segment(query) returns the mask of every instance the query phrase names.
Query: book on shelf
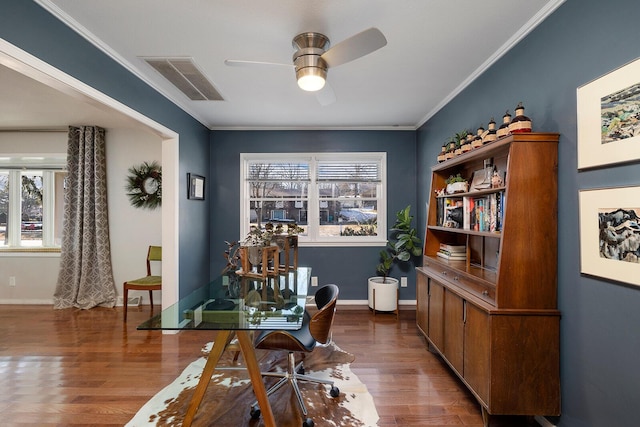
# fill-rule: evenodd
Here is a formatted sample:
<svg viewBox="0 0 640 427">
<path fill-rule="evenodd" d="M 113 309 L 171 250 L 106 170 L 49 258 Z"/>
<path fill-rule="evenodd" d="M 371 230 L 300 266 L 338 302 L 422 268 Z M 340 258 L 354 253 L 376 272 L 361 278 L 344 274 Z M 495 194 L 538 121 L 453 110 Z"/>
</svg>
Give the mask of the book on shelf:
<svg viewBox="0 0 640 427">
<path fill-rule="evenodd" d="M 440 250 L 445 252 L 452 253 L 465 253 L 466 255 L 466 246 L 464 245 L 454 245 L 442 243 L 439 246 Z"/>
<path fill-rule="evenodd" d="M 501 232 L 504 214 L 504 191 L 494 193 L 479 197 L 465 197 L 463 204 L 463 228 L 469 230 L 484 232 Z"/>
<path fill-rule="evenodd" d="M 444 199 L 442 198 L 436 198 L 436 225 L 439 226 L 443 226 L 444 222 Z"/>
<path fill-rule="evenodd" d="M 443 226 L 449 228 L 463 228 L 463 199 L 459 198 L 444 198 Z"/>
<path fill-rule="evenodd" d="M 466 253 L 462 254 L 463 253 L 455 254 L 447 254 L 441 250 L 437 252 L 437 256 L 447 260 L 458 260 L 462 261 L 466 260 Z"/>
</svg>

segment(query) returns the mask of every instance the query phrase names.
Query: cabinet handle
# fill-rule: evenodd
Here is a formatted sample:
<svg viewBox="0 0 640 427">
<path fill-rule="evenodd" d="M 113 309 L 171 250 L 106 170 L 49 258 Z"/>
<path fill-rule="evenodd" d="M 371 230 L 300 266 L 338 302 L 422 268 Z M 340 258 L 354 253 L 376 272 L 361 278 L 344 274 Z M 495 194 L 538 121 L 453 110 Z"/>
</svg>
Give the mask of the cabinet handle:
<svg viewBox="0 0 640 427">
<path fill-rule="evenodd" d="M 446 271 L 442 271 L 442 273 L 441 274 L 445 276 L 447 275 L 447 272 Z"/>
<path fill-rule="evenodd" d="M 454 279 L 456 281 L 460 280 L 459 279 L 459 276 L 454 276 L 453 280 Z"/>
<path fill-rule="evenodd" d="M 463 300 L 463 324 L 466 324 L 467 310 L 467 301 L 465 300 Z"/>
<path fill-rule="evenodd" d="M 482 295 L 487 296 L 489 295 L 489 292 L 487 290 L 483 290 L 482 293 Z"/>
</svg>

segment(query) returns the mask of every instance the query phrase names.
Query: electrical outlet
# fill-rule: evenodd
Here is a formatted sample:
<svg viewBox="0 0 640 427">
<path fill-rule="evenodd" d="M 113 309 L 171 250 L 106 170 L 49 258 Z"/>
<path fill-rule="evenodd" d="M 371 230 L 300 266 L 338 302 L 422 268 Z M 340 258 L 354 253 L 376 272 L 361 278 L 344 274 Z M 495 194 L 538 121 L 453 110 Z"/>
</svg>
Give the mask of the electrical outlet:
<svg viewBox="0 0 640 427">
<path fill-rule="evenodd" d="M 11 287 L 15 287 L 16 285 L 16 280 L 15 276 L 10 276 L 9 279 L 9 286 Z"/>
<path fill-rule="evenodd" d="M 407 277 L 401 277 L 401 282 L 400 280 L 401 286 L 402 287 L 407 287 L 408 285 L 407 281 Z"/>
<path fill-rule="evenodd" d="M 317 287 L 318 285 L 318 277 L 316 276 L 312 276 L 311 279 L 311 286 L 313 287 Z"/>
</svg>

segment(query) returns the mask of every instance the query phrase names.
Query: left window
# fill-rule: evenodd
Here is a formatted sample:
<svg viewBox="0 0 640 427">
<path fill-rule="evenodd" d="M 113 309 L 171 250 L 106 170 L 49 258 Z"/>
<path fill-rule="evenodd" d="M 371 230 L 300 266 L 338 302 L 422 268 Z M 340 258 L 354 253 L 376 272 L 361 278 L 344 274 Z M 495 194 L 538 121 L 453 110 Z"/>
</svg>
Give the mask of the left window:
<svg viewBox="0 0 640 427">
<path fill-rule="evenodd" d="M 18 165 L 17 159 L 12 159 L 11 168 L 4 169 L 0 165 L 0 248 L 4 249 L 43 248 L 60 248 L 62 233 L 63 189 L 66 172 L 60 169 L 50 168 L 38 168 L 32 161 L 28 164 Z"/>
</svg>

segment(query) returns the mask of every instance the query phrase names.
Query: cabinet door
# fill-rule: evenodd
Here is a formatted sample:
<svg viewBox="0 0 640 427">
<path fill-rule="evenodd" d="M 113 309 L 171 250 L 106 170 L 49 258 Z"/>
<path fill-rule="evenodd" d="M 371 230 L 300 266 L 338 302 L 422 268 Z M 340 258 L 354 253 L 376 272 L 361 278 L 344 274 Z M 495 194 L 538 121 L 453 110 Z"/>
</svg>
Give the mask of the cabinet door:
<svg viewBox="0 0 640 427">
<path fill-rule="evenodd" d="M 446 358 L 452 366 L 460 375 L 464 375 L 464 321 L 463 323 L 465 301 L 457 295 L 445 289 L 444 300 L 444 354 Z"/>
<path fill-rule="evenodd" d="M 490 405 L 489 398 L 489 388 L 491 375 L 490 368 L 490 342 L 491 338 L 490 329 L 490 318 L 488 313 L 467 302 L 466 304 L 464 342 L 465 340 L 464 363 L 464 377 L 467 382 L 475 391 L 485 404 Z"/>
<path fill-rule="evenodd" d="M 417 311 L 416 315 L 417 325 L 420 330 L 424 335 L 428 335 L 428 330 L 429 298 L 429 289 L 427 276 L 417 271 L 416 278 L 416 289 Z"/>
<path fill-rule="evenodd" d="M 444 320 L 443 316 L 444 304 L 444 289 L 442 285 L 430 278 L 428 279 L 429 287 L 429 299 L 428 322 L 428 336 L 434 346 L 442 353 L 444 346 Z"/>
</svg>

